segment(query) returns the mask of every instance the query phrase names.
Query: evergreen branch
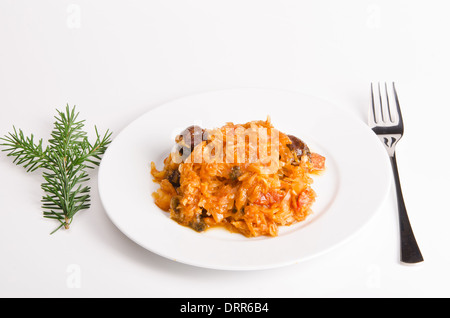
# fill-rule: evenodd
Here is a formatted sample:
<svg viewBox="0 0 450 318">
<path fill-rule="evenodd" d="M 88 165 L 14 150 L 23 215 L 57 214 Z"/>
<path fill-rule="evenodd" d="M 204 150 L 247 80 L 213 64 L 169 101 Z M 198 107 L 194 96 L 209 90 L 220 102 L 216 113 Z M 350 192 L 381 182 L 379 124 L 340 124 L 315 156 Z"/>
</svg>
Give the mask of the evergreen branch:
<svg viewBox="0 0 450 318">
<path fill-rule="evenodd" d="M 33 171 L 39 168 L 43 167 L 47 167 L 49 163 L 47 156 L 48 149 L 43 150 L 42 139 L 36 145 L 34 142 L 34 137 L 32 133 L 30 137 L 25 137 L 23 132 L 20 128 L 18 132 L 14 126 L 13 127 L 14 132 L 7 135 L 1 138 L 0 139 L 5 142 L 0 145 L 8 148 L 2 150 L 8 152 L 7 156 L 15 157 L 13 163 L 20 165 L 27 169 L 27 172 Z"/>
<path fill-rule="evenodd" d="M 58 114 L 49 141 L 49 146 L 43 150 L 42 139 L 35 145 L 33 135 L 25 137 L 21 129 L 17 131 L 15 127 L 13 132 L 0 139 L 6 142 L 1 145 L 7 148 L 2 151 L 8 151 L 8 156 L 16 157 L 13 162 L 19 165 L 23 165 L 29 172 L 40 168 L 44 170 L 42 174 L 44 182 L 40 185 L 45 194 L 41 199 L 44 218 L 57 220 L 60 224 L 51 234 L 62 228 L 68 229 L 77 213 L 90 207 L 90 187 L 82 184 L 90 180 L 86 169 L 91 169 L 100 164 L 101 158 L 111 141 L 111 133 L 108 129 L 102 137 L 95 126 L 96 140 L 93 145 L 88 140 L 86 132 L 82 130 L 84 126 L 84 120 L 78 120 L 78 115 L 75 111 L 75 106 L 71 110 L 67 104 L 65 112 L 57 110 Z"/>
</svg>

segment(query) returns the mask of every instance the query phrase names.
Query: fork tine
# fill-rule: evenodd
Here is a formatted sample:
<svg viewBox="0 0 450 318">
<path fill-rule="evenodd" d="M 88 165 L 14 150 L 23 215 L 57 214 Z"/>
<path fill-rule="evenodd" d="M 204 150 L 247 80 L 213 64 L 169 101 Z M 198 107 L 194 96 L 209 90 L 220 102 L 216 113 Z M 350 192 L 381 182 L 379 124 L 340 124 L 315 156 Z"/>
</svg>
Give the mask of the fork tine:
<svg viewBox="0 0 450 318">
<path fill-rule="evenodd" d="M 385 123 L 385 110 L 384 110 L 386 102 L 385 103 L 385 98 L 382 93 L 380 82 L 376 83 L 378 84 L 371 83 L 371 97 L 372 107 L 369 108 L 369 126 L 373 128 L 374 127 Z"/>
<path fill-rule="evenodd" d="M 387 112 L 389 116 L 389 120 L 393 123 L 393 118 L 390 105 L 388 89 L 387 84 L 385 81 L 385 86 L 386 100 L 387 108 Z"/>
<path fill-rule="evenodd" d="M 397 92 L 395 85 L 394 81 L 393 84 L 392 82 L 394 94 L 396 107 L 395 108 L 397 114 L 396 115 L 396 120 L 398 120 L 398 125 L 400 125 L 403 129 L 403 122 L 402 115 L 400 107 L 400 105 Z"/>
<path fill-rule="evenodd" d="M 371 97 L 372 107 L 369 108 L 369 116 L 368 120 L 369 126 L 373 128 L 376 125 L 377 121 L 375 105 L 375 101 L 373 87 L 373 83 L 371 83 Z"/>
<path fill-rule="evenodd" d="M 378 82 L 378 87 L 379 99 L 380 105 L 381 121 L 384 122 L 385 122 L 384 116 L 383 105 L 381 90 L 380 86 L 380 82 Z"/>
</svg>

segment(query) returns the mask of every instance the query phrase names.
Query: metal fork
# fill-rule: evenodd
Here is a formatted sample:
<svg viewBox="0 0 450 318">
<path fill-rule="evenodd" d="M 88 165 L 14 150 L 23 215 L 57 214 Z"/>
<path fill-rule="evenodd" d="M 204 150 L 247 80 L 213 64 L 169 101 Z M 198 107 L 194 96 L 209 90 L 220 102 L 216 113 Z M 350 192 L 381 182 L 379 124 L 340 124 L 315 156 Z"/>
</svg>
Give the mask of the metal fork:
<svg viewBox="0 0 450 318">
<path fill-rule="evenodd" d="M 381 85 L 377 84 L 378 96 L 375 96 L 373 83 L 371 83 L 371 88 L 372 106 L 369 111 L 369 116 L 368 123 L 369 125 L 385 146 L 389 155 L 393 171 L 396 189 L 398 205 L 400 232 L 401 256 L 401 261 L 405 263 L 418 263 L 423 261 L 423 258 L 413 233 L 408 216 L 402 193 L 398 171 L 396 159 L 395 147 L 397 143 L 403 135 L 404 129 L 403 122 L 397 93 L 394 82 L 392 85 L 392 89 L 390 94 L 387 84 Z"/>
</svg>

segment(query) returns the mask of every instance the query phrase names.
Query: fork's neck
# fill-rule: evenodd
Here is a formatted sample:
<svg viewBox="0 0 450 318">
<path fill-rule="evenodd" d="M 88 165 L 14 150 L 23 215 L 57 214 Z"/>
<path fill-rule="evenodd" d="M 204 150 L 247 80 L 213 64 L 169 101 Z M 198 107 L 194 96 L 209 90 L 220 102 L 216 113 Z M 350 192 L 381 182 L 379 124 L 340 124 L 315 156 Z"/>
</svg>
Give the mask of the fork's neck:
<svg viewBox="0 0 450 318">
<path fill-rule="evenodd" d="M 391 135 L 378 135 L 379 139 L 383 142 L 388 153 L 391 158 L 394 157 L 395 153 L 395 147 L 397 143 L 400 139 L 401 138 L 401 134 L 395 135 L 397 134 L 393 134 Z"/>
</svg>

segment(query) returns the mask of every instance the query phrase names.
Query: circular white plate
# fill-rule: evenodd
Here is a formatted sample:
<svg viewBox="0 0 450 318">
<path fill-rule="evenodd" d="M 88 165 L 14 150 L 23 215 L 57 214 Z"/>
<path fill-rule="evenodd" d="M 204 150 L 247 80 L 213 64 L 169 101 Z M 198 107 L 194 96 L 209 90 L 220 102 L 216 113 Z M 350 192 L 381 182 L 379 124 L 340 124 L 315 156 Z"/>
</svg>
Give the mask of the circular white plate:
<svg viewBox="0 0 450 318">
<path fill-rule="evenodd" d="M 99 171 L 99 191 L 102 202 L 110 219 L 129 238 L 146 249 L 170 259 L 187 264 L 208 268 L 234 270 L 264 269 L 282 266 L 306 260 L 323 253 L 340 244 L 352 236 L 370 220 L 387 195 L 391 181 L 390 166 L 387 154 L 380 141 L 365 123 L 335 106 L 316 98 L 286 91 L 255 89 L 233 89 L 190 96 L 172 101 L 150 111 L 135 120 L 116 136 L 104 155 Z M 171 220 L 166 212 L 159 209 L 154 203 L 151 195 L 159 186 L 151 180 L 150 164 L 153 160 L 161 170 L 163 166 L 163 160 L 173 147 L 175 136 L 189 125 L 196 124 L 206 128 L 220 127 L 227 122 L 242 123 L 255 120 L 265 120 L 268 115 L 276 129 L 288 134 L 293 134 L 305 141 L 311 150 L 325 156 L 327 169 L 323 175 L 314 177 L 313 188 L 318 196 L 313 208 L 313 213 L 304 222 L 280 228 L 278 237 L 265 237 L 249 238 L 217 228 L 198 233 Z"/>
</svg>

